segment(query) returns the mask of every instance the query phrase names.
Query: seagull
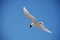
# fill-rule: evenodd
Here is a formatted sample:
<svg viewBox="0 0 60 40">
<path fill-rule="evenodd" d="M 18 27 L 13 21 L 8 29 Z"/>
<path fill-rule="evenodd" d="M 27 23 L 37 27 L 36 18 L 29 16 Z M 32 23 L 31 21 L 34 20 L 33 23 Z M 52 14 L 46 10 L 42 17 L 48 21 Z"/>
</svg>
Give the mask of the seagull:
<svg viewBox="0 0 60 40">
<path fill-rule="evenodd" d="M 43 22 L 37 22 L 35 17 L 31 15 L 25 7 L 24 5 L 23 10 L 24 13 L 27 17 L 28 18 L 33 22 L 30 24 L 30 28 L 34 26 L 40 27 L 40 29 L 46 32 L 51 33 L 53 33 L 51 31 L 44 27 Z"/>
</svg>

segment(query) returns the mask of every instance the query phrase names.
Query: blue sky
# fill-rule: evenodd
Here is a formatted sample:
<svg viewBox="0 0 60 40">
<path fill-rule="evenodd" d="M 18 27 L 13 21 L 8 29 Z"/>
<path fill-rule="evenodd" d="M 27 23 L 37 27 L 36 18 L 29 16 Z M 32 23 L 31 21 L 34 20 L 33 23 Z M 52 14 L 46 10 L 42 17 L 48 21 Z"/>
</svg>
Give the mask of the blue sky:
<svg viewBox="0 0 60 40">
<path fill-rule="evenodd" d="M 60 2 L 59 0 L 2 0 L 0 3 L 1 3 L 1 7 L 0 8 L 1 8 L 0 12 L 2 13 L 0 13 L 1 19 L 0 17 L 1 21 L 0 19 L 1 23 L 1 27 L 0 28 L 1 32 L 0 30 L 1 34 L 0 33 L 1 37 L 0 35 L 1 40 L 59 40 L 59 36 L 60 38 L 59 33 L 60 33 L 59 30 L 60 30 L 59 27 L 60 29 L 59 22 L 60 22 L 59 19 L 60 21 L 59 16 L 60 18 L 59 9 L 59 4 L 60 6 L 59 2 Z M 52 34 L 45 32 L 39 28 L 38 27 L 34 27 L 30 28 L 31 20 L 28 19 L 25 15 L 23 11 L 23 6 L 25 6 L 31 14 L 35 17 L 36 17 L 36 18 L 38 22 L 42 21 L 44 24 L 46 28 L 47 28 L 53 32 Z"/>
</svg>

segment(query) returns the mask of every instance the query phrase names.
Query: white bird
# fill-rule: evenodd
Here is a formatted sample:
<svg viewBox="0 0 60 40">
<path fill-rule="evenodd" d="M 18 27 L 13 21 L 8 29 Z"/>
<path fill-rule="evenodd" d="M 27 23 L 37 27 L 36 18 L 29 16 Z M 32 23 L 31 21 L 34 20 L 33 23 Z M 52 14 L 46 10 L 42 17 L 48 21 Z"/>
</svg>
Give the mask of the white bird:
<svg viewBox="0 0 60 40">
<path fill-rule="evenodd" d="M 32 20 L 32 24 L 31 22 L 30 27 L 34 26 L 38 26 L 39 27 L 44 31 L 49 33 L 53 33 L 51 31 L 44 27 L 43 23 L 41 22 L 37 22 L 34 16 L 31 15 L 25 7 L 23 7 L 24 14 L 30 19 Z"/>
</svg>

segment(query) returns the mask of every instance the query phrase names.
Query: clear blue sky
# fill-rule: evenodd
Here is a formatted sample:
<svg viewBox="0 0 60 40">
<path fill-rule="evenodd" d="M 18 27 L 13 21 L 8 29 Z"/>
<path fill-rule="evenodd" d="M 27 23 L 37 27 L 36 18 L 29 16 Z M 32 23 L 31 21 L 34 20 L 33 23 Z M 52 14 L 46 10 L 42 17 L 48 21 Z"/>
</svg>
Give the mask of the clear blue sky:
<svg viewBox="0 0 60 40">
<path fill-rule="evenodd" d="M 0 34 L 1 35 L 0 38 L 2 40 L 59 40 L 60 34 L 58 33 L 60 33 L 59 29 L 60 31 L 59 27 L 60 29 L 59 21 L 60 23 L 59 19 L 60 21 L 59 7 L 60 7 L 59 4 L 60 6 L 59 2 L 60 2 L 59 0 L 1 0 L 0 2 L 1 6 L 0 9 L 1 7 L 0 13 L 1 11 L 0 16 L 1 16 L 0 20 L 1 18 L 0 22 L 1 20 L 0 24 L 1 22 L 0 31 L 1 29 Z M 23 11 L 23 6 L 25 6 L 31 14 L 35 17 L 36 17 L 36 18 L 38 22 L 42 21 L 44 23 L 45 27 L 46 27 L 54 33 L 50 34 L 46 32 L 45 32 L 39 28 L 38 27 L 34 27 L 30 28 L 30 25 L 31 21 L 26 17 Z"/>
</svg>

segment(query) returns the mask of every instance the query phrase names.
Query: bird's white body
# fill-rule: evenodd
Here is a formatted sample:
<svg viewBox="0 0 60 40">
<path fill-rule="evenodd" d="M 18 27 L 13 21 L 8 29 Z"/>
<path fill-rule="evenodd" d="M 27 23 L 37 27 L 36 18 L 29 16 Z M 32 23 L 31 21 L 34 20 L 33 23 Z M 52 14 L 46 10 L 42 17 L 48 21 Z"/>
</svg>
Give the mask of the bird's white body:
<svg viewBox="0 0 60 40">
<path fill-rule="evenodd" d="M 34 26 L 40 27 L 40 29 L 44 30 L 46 32 L 53 33 L 51 31 L 44 27 L 43 22 L 37 22 L 34 16 L 31 15 L 25 7 L 23 7 L 23 10 L 26 16 L 32 21 L 31 25 Z"/>
</svg>

